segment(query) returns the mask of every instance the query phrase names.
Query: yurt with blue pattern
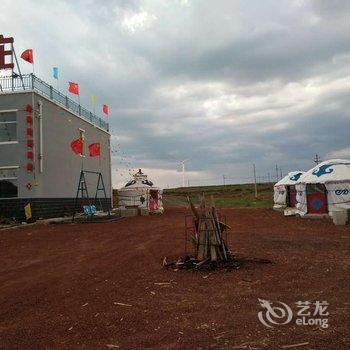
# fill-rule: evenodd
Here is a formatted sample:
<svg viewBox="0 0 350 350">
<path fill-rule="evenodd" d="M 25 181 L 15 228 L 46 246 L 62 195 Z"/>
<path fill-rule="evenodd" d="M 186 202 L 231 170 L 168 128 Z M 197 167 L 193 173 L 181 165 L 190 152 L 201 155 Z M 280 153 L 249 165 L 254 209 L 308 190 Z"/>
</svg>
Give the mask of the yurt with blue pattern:
<svg viewBox="0 0 350 350">
<path fill-rule="evenodd" d="M 297 194 L 296 197 L 298 211 L 301 215 L 314 214 L 330 214 L 334 211 L 342 211 L 350 208 L 350 160 L 340 159 L 332 159 L 319 164 L 302 175 L 296 185 Z"/>
<path fill-rule="evenodd" d="M 304 173 L 303 171 L 294 171 L 289 173 L 274 185 L 274 210 L 282 210 L 286 208 L 291 208 L 295 207 L 296 203 L 296 192 L 295 185 L 299 179 Z"/>
</svg>

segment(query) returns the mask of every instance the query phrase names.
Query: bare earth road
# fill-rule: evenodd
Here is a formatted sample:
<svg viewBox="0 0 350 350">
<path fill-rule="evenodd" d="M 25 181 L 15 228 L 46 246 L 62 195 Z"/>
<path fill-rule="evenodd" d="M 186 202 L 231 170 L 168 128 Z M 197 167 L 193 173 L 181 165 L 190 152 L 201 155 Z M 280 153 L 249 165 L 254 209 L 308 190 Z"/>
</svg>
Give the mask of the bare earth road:
<svg viewBox="0 0 350 350">
<path fill-rule="evenodd" d="M 231 249 L 240 257 L 271 259 L 273 264 L 249 264 L 236 271 L 202 272 L 165 270 L 162 266 L 163 256 L 181 256 L 184 251 L 184 220 L 185 208 L 171 208 L 162 216 L 130 218 L 111 223 L 64 225 L 36 225 L 13 230 L 0 231 L 0 349 L 236 349 L 279 349 L 286 345 L 300 344 L 296 349 L 350 349 L 350 257 L 350 226 L 338 227 L 327 221 L 316 221 L 284 216 L 267 209 L 227 209 L 223 211 L 233 229 L 229 239 Z M 325 329 L 314 325 L 295 325 L 295 315 L 290 323 L 269 328 L 259 322 L 257 315 L 262 309 L 257 298 L 285 302 L 296 312 L 296 301 L 328 301 L 329 327 Z"/>
</svg>

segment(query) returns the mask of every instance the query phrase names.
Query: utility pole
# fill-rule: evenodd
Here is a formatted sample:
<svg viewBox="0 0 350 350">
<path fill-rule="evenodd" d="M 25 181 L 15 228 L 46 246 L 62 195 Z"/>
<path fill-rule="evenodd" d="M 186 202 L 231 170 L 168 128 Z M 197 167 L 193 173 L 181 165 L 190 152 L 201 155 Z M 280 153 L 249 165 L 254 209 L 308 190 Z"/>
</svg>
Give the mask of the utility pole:
<svg viewBox="0 0 350 350">
<path fill-rule="evenodd" d="M 226 180 L 225 182 L 226 178 L 224 174 L 222 177 L 223 177 L 223 184 L 225 187 L 226 184 Z"/>
<path fill-rule="evenodd" d="M 182 187 L 185 187 L 185 163 L 188 159 L 181 161 L 182 167 Z"/>
<path fill-rule="evenodd" d="M 276 182 L 278 182 L 279 178 L 278 172 L 278 168 L 277 163 L 275 167 L 276 173 Z"/>
<path fill-rule="evenodd" d="M 190 187 L 190 180 L 188 179 L 187 183 L 187 187 Z"/>
<path fill-rule="evenodd" d="M 321 160 L 318 154 L 315 154 L 314 161 L 316 164 L 317 166 L 321 161 Z"/>
<path fill-rule="evenodd" d="M 282 169 L 280 167 L 280 178 L 281 180 L 283 176 L 282 173 Z"/>
<path fill-rule="evenodd" d="M 182 184 L 184 188 L 185 186 L 185 163 L 183 160 L 182 165 Z"/>
<path fill-rule="evenodd" d="M 255 197 L 256 198 L 258 197 L 257 186 L 256 175 L 256 171 L 255 164 L 253 164 L 254 181 Z"/>
</svg>

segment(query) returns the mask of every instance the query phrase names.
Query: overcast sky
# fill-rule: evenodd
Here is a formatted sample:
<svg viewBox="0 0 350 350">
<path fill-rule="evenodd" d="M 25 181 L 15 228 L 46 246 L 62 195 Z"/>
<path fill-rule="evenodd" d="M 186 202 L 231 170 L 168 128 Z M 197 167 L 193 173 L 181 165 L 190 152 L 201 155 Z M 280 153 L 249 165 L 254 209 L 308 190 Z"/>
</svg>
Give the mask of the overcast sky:
<svg viewBox="0 0 350 350">
<path fill-rule="evenodd" d="M 284 172 L 311 168 L 315 152 L 323 159 L 334 157 L 350 157 L 350 1 L 344 0 L 153 0 L 78 0 L 72 1 L 32 0 L 1 0 L 0 33 L 14 37 L 17 51 L 33 47 L 36 75 L 54 85 L 51 75 L 52 66 L 58 66 L 61 74 L 60 87 L 63 92 L 69 80 L 79 82 L 82 102 L 86 106 L 91 93 L 97 94 L 97 104 L 109 103 L 113 156 L 113 180 L 116 187 L 128 181 L 130 169 L 143 168 L 154 182 L 161 186 L 181 186 L 182 180 L 179 162 L 188 158 L 186 178 L 193 185 L 221 183 L 223 174 L 233 182 L 251 182 L 252 164 L 256 164 L 258 176 L 275 176 L 274 169 L 276 163 Z M 30 73 L 31 66 L 23 61 L 22 70 Z"/>
</svg>

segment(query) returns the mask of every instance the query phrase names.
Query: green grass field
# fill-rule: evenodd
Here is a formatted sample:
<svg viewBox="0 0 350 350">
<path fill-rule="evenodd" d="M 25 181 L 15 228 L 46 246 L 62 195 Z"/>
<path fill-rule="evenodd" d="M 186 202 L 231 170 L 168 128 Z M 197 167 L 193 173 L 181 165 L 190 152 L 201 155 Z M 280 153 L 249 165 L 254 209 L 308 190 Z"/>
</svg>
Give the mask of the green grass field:
<svg viewBox="0 0 350 350">
<path fill-rule="evenodd" d="M 258 198 L 254 198 L 254 184 L 244 184 L 230 185 L 189 187 L 170 189 L 165 189 L 163 193 L 163 201 L 165 206 L 180 205 L 186 205 L 187 201 L 186 197 L 190 196 L 194 203 L 198 203 L 199 194 L 204 194 L 208 200 L 212 194 L 214 198 L 216 206 L 221 207 L 240 207 L 263 208 L 271 208 L 273 205 L 273 183 L 264 183 L 262 184 L 258 184 Z"/>
</svg>

